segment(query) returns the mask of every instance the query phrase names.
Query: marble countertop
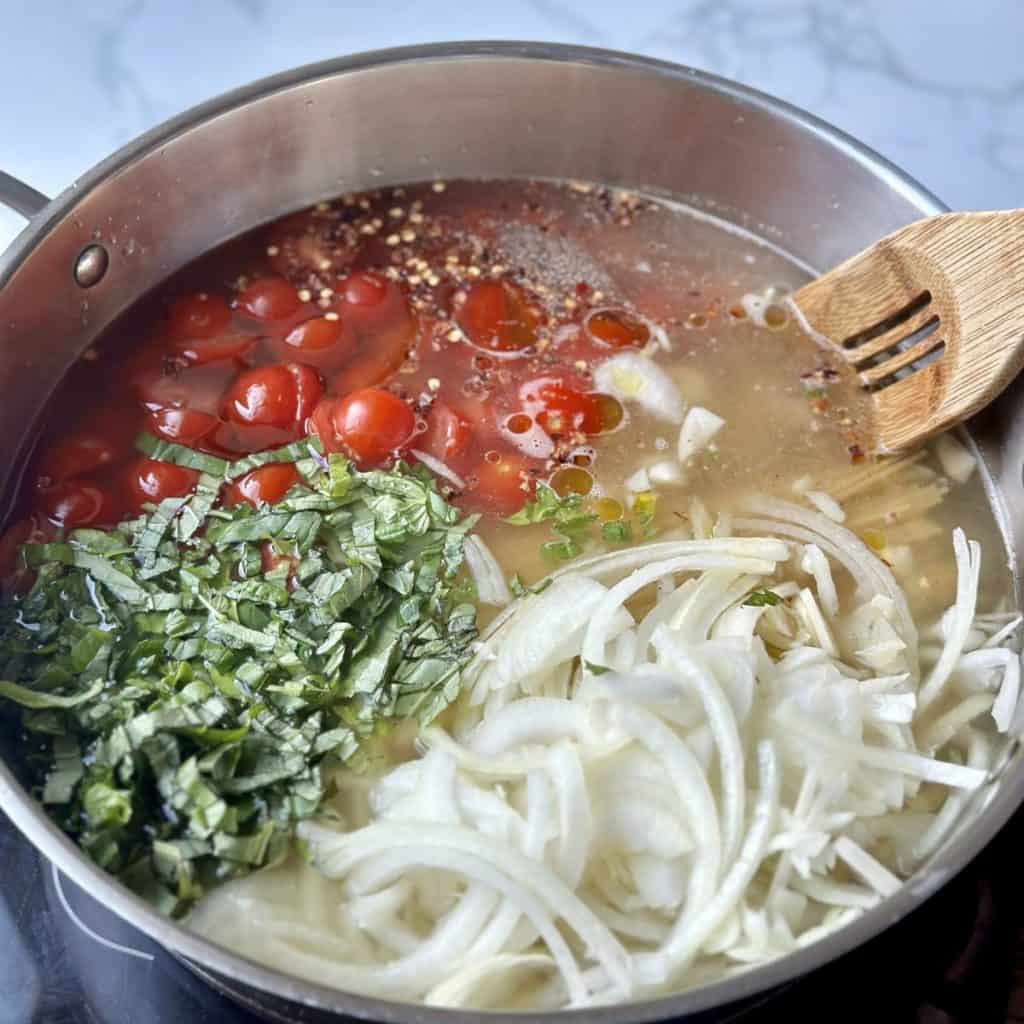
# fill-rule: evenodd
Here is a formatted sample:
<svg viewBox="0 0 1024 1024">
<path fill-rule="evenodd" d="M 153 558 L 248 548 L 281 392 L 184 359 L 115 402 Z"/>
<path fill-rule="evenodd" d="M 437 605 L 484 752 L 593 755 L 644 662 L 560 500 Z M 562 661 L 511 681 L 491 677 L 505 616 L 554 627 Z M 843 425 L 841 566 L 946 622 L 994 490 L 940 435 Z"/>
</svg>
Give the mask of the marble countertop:
<svg viewBox="0 0 1024 1024">
<path fill-rule="evenodd" d="M 234 86 L 293 66 L 346 53 L 417 42 L 493 38 L 561 41 L 633 51 L 702 68 L 739 80 L 804 107 L 862 139 L 908 171 L 955 208 L 1024 206 L 1024 63 L 1020 58 L 1024 5 L 1015 0 L 813 0 L 646 0 L 629 6 L 604 0 L 508 0 L 502 3 L 469 5 L 462 0 L 388 0 L 376 3 L 329 0 L 1 0 L 5 51 L 0 66 L 0 167 L 52 195 L 97 161 L 155 123 Z M 0 209 L 0 247 L 22 226 L 19 217 Z"/>
</svg>

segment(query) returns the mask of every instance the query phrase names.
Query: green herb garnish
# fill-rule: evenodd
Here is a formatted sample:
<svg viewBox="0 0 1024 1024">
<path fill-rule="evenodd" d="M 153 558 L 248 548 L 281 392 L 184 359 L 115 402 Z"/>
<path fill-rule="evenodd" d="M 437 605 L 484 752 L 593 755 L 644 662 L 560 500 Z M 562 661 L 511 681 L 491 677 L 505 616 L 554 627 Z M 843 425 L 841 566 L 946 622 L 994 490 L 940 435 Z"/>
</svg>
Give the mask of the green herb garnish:
<svg viewBox="0 0 1024 1024">
<path fill-rule="evenodd" d="M 182 914 L 209 886 L 272 861 L 287 848 L 293 823 L 316 813 L 328 793 L 322 771 L 335 763 L 360 768 L 367 760 L 366 740 L 400 718 L 430 722 L 455 698 L 476 631 L 474 610 L 456 582 L 466 534 L 473 524 L 445 502 L 428 476 L 400 465 L 391 471 L 360 473 L 309 441 L 229 463 L 143 435 L 137 446 L 148 455 L 202 471 L 195 494 L 162 502 L 151 512 L 108 531 L 76 530 L 58 542 L 22 549 L 37 578 L 27 593 L 6 598 L 0 611 L 0 710 L 15 710 L 33 783 L 55 820 L 101 865 L 170 914 Z M 303 480 L 277 506 L 214 508 L 222 481 L 272 461 L 296 461 Z"/>
<path fill-rule="evenodd" d="M 618 544 L 629 543 L 632 539 L 632 526 L 630 522 L 625 520 L 616 520 L 603 523 L 601 530 L 602 537 L 606 542 Z"/>
<path fill-rule="evenodd" d="M 503 520 L 511 525 L 524 526 L 548 522 L 555 535 L 553 539 L 542 543 L 541 550 L 544 557 L 553 561 L 567 561 L 579 555 L 592 535 L 599 516 L 585 510 L 583 495 L 573 493 L 561 497 L 548 484 L 538 484 L 534 500 L 526 503 L 522 509 Z M 629 543 L 633 538 L 633 529 L 630 521 L 619 520 L 601 524 L 600 535 L 605 542 L 614 544 Z M 648 492 L 646 503 L 638 503 L 635 509 L 638 523 L 645 537 L 653 534 L 655 496 Z"/>
<path fill-rule="evenodd" d="M 597 521 L 597 516 L 583 509 L 584 496 L 572 493 L 561 497 L 548 485 L 542 483 L 537 486 L 535 499 L 526 503 L 517 513 L 504 519 L 511 525 L 529 525 L 549 521 L 556 538 L 541 545 L 541 551 L 545 558 L 554 561 L 568 561 L 581 553 L 592 524 Z"/>
<path fill-rule="evenodd" d="M 757 607 L 770 606 L 776 606 L 780 604 L 782 600 L 778 595 L 771 591 L 767 590 L 756 590 L 751 592 L 743 602 L 744 605 Z"/>
<path fill-rule="evenodd" d="M 532 585 L 528 585 L 523 583 L 518 573 L 514 573 L 509 582 L 509 588 L 515 597 L 520 598 L 541 593 L 549 587 L 553 581 L 550 576 L 544 578 Z"/>
</svg>

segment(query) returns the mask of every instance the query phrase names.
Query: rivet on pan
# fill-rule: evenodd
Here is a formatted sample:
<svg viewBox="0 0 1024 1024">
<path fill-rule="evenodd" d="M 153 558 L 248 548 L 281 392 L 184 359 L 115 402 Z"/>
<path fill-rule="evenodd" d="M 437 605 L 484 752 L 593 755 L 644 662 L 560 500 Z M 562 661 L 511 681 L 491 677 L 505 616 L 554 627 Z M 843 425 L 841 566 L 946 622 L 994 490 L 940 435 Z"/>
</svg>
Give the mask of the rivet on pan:
<svg viewBox="0 0 1024 1024">
<path fill-rule="evenodd" d="M 75 264 L 74 275 L 77 284 L 83 288 L 90 288 L 99 282 L 104 276 L 109 264 L 109 256 L 106 249 L 102 245 L 92 244 L 82 250 Z"/>
</svg>

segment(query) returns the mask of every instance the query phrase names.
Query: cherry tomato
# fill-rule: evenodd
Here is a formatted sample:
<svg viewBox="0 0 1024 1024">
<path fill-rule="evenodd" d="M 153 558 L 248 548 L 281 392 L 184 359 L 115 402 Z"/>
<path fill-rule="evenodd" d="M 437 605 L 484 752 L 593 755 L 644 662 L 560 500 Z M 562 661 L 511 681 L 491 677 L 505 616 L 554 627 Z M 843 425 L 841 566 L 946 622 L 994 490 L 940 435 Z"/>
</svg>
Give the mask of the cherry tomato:
<svg viewBox="0 0 1024 1024">
<path fill-rule="evenodd" d="M 515 352 L 528 348 L 536 342 L 537 315 L 530 309 L 518 288 L 505 281 L 479 281 L 470 288 L 456 315 L 456 321 L 472 343 L 478 347 L 494 351 Z"/>
<path fill-rule="evenodd" d="M 293 486 L 301 480 L 295 466 L 290 463 L 271 463 L 254 470 L 230 483 L 224 495 L 224 504 L 228 506 L 236 505 L 244 501 L 255 507 L 261 504 L 277 504 Z"/>
<path fill-rule="evenodd" d="M 174 341 L 172 345 L 175 351 L 189 365 L 200 365 L 227 360 L 239 360 L 246 356 L 257 340 L 255 336 L 234 332 L 230 332 L 219 336 L 201 339 L 186 339 Z"/>
<path fill-rule="evenodd" d="M 596 396 L 577 389 L 569 378 L 557 377 L 544 377 L 529 382 L 520 388 L 520 398 L 526 410 L 549 435 L 563 436 L 576 432 L 591 434 L 600 433 L 604 428 L 601 404 Z"/>
<path fill-rule="evenodd" d="M 318 317 L 305 321 L 292 329 L 277 347 L 284 358 L 300 360 L 304 363 L 322 369 L 337 369 L 350 357 L 356 347 L 356 339 L 348 325 L 335 313 L 332 318 Z"/>
<path fill-rule="evenodd" d="M 590 314 L 585 321 L 585 330 L 592 339 L 607 347 L 616 348 L 642 348 L 649 341 L 651 334 L 649 326 L 642 320 L 622 310 L 605 309 L 596 311 Z"/>
<path fill-rule="evenodd" d="M 105 489 L 87 480 L 73 479 L 44 492 L 39 497 L 39 508 L 47 520 L 56 526 L 68 529 L 84 526 L 112 522 L 116 517 L 113 499 Z"/>
<path fill-rule="evenodd" d="M 169 408 L 184 408 L 210 414 L 217 414 L 225 389 L 238 372 L 234 362 L 220 362 L 187 368 L 161 358 L 141 365 L 132 378 L 137 399 L 151 412 Z"/>
<path fill-rule="evenodd" d="M 277 321 L 284 320 L 293 315 L 300 307 L 300 300 L 295 288 L 282 277 L 267 277 L 257 279 L 248 284 L 236 299 L 236 304 L 239 309 L 253 318 L 264 321 Z"/>
<path fill-rule="evenodd" d="M 231 323 L 231 312 L 226 300 L 222 296 L 200 293 L 180 298 L 171 305 L 168 312 L 168 326 L 171 337 L 177 339 L 208 339 L 222 332 Z"/>
<path fill-rule="evenodd" d="M 188 446 L 193 447 L 216 430 L 220 422 L 218 418 L 208 413 L 182 408 L 164 408 L 150 413 L 150 427 L 153 433 L 167 440 Z"/>
<path fill-rule="evenodd" d="M 339 296 L 338 311 L 341 318 L 352 331 L 358 346 L 345 367 L 332 381 L 331 391 L 342 395 L 355 390 L 383 383 L 400 368 L 416 340 L 416 323 L 404 294 L 397 284 L 376 273 L 358 271 L 339 281 L 336 290 Z"/>
<path fill-rule="evenodd" d="M 460 413 L 444 403 L 436 402 L 427 414 L 427 430 L 417 441 L 416 447 L 441 460 L 446 461 L 465 452 L 472 438 L 472 431 L 468 422 Z"/>
<path fill-rule="evenodd" d="M 520 509 L 531 496 L 535 487 L 535 479 L 528 471 L 531 462 L 516 454 L 502 453 L 500 461 L 494 462 L 484 460 L 472 471 L 477 484 L 466 496 L 466 503 L 476 510 L 499 515 L 509 515 Z"/>
<path fill-rule="evenodd" d="M 73 477 L 93 472 L 111 464 L 131 449 L 122 441 L 116 441 L 104 433 L 84 431 L 58 441 L 46 450 L 40 461 L 36 482 L 37 489 L 45 489 L 64 482 Z"/>
<path fill-rule="evenodd" d="M 303 428 L 295 426 L 286 429 L 270 426 L 245 424 L 221 421 L 212 434 L 198 445 L 200 449 L 225 457 L 237 456 L 279 447 L 299 439 L 303 433 Z"/>
<path fill-rule="evenodd" d="M 408 405 L 390 392 L 373 387 L 352 392 L 344 397 L 324 402 L 313 418 L 312 423 L 326 449 L 330 451 L 342 448 L 362 467 L 384 463 L 412 440 L 415 427 L 415 416 Z"/>
<path fill-rule="evenodd" d="M 405 361 L 415 336 L 396 332 L 380 339 L 380 345 L 369 344 L 360 348 L 354 355 L 350 364 L 331 380 L 331 392 L 343 395 L 353 391 L 382 384 L 395 374 Z"/>
<path fill-rule="evenodd" d="M 225 395 L 222 405 L 222 417 L 236 423 L 277 428 L 300 436 L 304 429 L 305 421 L 311 414 L 323 390 L 318 374 L 310 367 L 295 363 L 282 363 L 254 368 L 243 372 L 233 382 Z"/>
<path fill-rule="evenodd" d="M 199 476 L 198 471 L 156 460 L 140 457 L 132 462 L 125 470 L 124 479 L 126 495 L 131 506 L 137 509 L 146 503 L 156 504 L 166 498 L 183 496 L 193 491 Z"/>
<path fill-rule="evenodd" d="M 366 308 L 379 306 L 388 299 L 390 288 L 388 279 L 379 274 L 368 272 L 358 272 L 350 275 L 343 282 L 340 289 L 343 300 L 347 305 L 355 307 Z"/>
</svg>

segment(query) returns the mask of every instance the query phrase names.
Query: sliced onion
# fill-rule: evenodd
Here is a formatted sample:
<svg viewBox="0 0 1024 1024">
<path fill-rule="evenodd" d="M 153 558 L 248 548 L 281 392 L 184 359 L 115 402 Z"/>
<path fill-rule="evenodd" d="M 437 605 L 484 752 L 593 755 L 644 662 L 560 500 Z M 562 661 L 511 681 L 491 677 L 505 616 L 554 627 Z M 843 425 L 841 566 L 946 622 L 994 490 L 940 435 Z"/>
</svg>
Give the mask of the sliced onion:
<svg viewBox="0 0 1024 1024">
<path fill-rule="evenodd" d="M 446 479 L 460 490 L 466 490 L 466 482 L 441 460 L 419 449 L 411 449 L 409 453 L 434 473 Z"/>
<path fill-rule="evenodd" d="M 513 599 L 498 561 L 483 540 L 475 534 L 470 534 L 465 538 L 463 550 L 467 568 L 476 588 L 478 600 L 485 604 L 496 606 L 505 606 Z"/>
<path fill-rule="evenodd" d="M 836 523 L 844 523 L 846 516 L 841 505 L 825 491 L 807 490 L 804 495 L 820 512 Z"/>
<path fill-rule="evenodd" d="M 687 411 L 679 434 L 677 449 L 677 456 L 680 463 L 685 464 L 706 448 L 717 434 L 725 425 L 725 420 L 704 407 L 694 406 Z"/>
<path fill-rule="evenodd" d="M 670 376 L 647 356 L 638 353 L 626 352 L 612 357 L 599 365 L 594 372 L 594 379 L 597 390 L 610 394 L 624 402 L 635 402 L 653 416 L 671 423 L 682 423 L 684 414 L 685 404 L 676 385 Z"/>
<path fill-rule="evenodd" d="M 965 642 L 973 624 L 980 571 L 980 546 L 974 541 L 968 542 L 962 530 L 957 528 L 953 533 L 954 550 L 958 572 L 957 593 L 953 611 L 953 621 L 938 661 L 925 680 L 918 695 L 919 707 L 923 712 L 939 697 L 946 685 L 957 661 L 963 652 Z"/>
</svg>

